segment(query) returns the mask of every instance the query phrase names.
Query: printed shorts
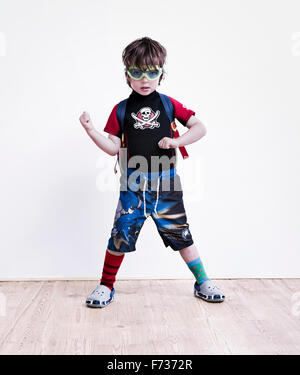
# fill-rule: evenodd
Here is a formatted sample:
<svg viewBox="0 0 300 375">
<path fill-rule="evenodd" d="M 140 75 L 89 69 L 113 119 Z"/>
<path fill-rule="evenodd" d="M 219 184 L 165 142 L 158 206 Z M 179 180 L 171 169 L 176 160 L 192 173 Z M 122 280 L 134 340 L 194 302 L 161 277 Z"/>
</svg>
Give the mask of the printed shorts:
<svg viewBox="0 0 300 375">
<path fill-rule="evenodd" d="M 183 201 L 183 194 L 181 186 L 180 177 L 176 172 L 176 167 L 174 173 L 165 178 L 161 175 L 152 180 L 147 178 L 138 181 L 140 188 L 136 190 L 128 187 L 127 190 L 120 190 L 120 194 L 115 214 L 111 236 L 108 242 L 107 248 L 113 251 L 125 253 L 135 251 L 136 242 L 142 227 L 148 216 L 151 216 L 155 223 L 159 234 L 162 239 L 165 246 L 169 246 L 174 250 L 180 250 L 193 244 L 192 236 L 189 229 Z"/>
</svg>

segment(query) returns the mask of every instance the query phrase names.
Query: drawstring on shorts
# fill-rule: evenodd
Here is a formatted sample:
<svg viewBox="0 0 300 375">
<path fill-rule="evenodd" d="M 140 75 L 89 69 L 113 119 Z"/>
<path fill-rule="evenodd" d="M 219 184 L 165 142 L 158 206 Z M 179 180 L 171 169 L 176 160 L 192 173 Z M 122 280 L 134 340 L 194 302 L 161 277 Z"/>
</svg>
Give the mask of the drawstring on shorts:
<svg viewBox="0 0 300 375">
<path fill-rule="evenodd" d="M 157 183 L 157 196 L 154 209 L 156 215 L 158 215 L 156 209 L 158 203 L 159 193 L 159 188 L 160 178 L 158 178 Z"/>
<path fill-rule="evenodd" d="M 144 209 L 144 215 L 146 218 L 148 217 L 146 211 L 146 206 L 145 189 L 147 181 L 147 179 L 144 175 L 145 180 L 143 189 L 143 193 Z M 158 177 L 157 182 L 157 191 L 156 200 L 155 204 L 154 209 L 155 214 L 158 215 L 156 210 L 158 202 L 159 196 L 160 177 Z"/>
<path fill-rule="evenodd" d="M 147 219 L 146 209 L 146 205 L 145 192 L 145 188 L 147 181 L 146 177 L 145 180 L 143 191 L 143 195 L 144 207 L 144 214 Z"/>
<path fill-rule="evenodd" d="M 157 191 L 155 204 L 154 207 L 154 211 L 157 217 L 158 216 L 157 209 L 157 207 L 159 198 L 160 180 L 161 179 L 169 178 L 173 178 L 176 174 L 176 168 L 175 168 L 170 172 L 171 171 L 162 172 L 161 175 L 158 173 L 157 183 L 157 187 L 156 191 Z M 146 188 L 147 180 L 155 181 L 153 180 L 156 179 L 157 174 L 155 172 L 155 177 L 151 175 L 148 177 L 147 173 L 141 173 L 141 178 L 144 179 L 143 193 L 144 211 L 144 215 L 146 218 L 150 215 L 147 215 L 146 208 Z M 135 183 L 130 183 L 135 186 L 139 186 Z M 137 172 L 132 172 L 135 173 Z"/>
</svg>

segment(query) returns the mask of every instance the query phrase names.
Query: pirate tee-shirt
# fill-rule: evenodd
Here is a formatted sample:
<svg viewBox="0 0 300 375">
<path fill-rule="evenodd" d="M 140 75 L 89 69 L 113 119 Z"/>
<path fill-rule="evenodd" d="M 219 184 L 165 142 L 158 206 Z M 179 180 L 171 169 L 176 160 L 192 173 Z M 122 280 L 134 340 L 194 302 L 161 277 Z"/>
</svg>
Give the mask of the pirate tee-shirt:
<svg viewBox="0 0 300 375">
<path fill-rule="evenodd" d="M 165 154 L 169 159 L 176 156 L 176 152 L 174 148 L 167 149 L 163 149 L 158 146 L 158 142 L 164 137 L 173 137 L 170 121 L 165 110 L 159 94 L 156 90 L 146 96 L 140 94 L 133 90 L 127 101 L 124 123 L 124 133 L 125 147 L 127 147 L 127 159 L 137 155 L 142 156 L 147 160 L 147 168 L 146 172 L 153 172 L 174 168 L 174 164 L 171 160 L 167 168 L 165 163 L 157 165 L 157 163 L 150 163 L 155 159 L 157 160 Z M 190 117 L 196 113 L 192 110 L 188 109 L 175 99 L 169 97 L 174 107 L 174 116 L 181 124 L 185 126 Z M 122 134 L 117 118 L 116 112 L 118 104 L 116 104 L 113 109 L 109 117 L 106 125 L 104 131 L 121 138 Z M 144 170 L 142 165 L 137 164 L 136 167 L 131 167 L 133 170 L 139 168 Z M 151 156 L 155 156 L 159 158 L 151 159 Z"/>
</svg>

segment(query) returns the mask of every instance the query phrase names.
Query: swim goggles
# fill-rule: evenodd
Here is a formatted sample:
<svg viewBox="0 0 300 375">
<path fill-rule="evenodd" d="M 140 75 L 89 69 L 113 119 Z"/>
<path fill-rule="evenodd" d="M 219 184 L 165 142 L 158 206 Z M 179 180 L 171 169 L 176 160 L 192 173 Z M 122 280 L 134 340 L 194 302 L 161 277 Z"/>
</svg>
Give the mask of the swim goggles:
<svg viewBox="0 0 300 375">
<path fill-rule="evenodd" d="M 135 66 L 131 66 L 127 69 L 128 68 L 125 68 L 125 72 L 127 72 L 130 77 L 135 80 L 139 80 L 145 77 L 150 80 L 154 80 L 158 78 L 162 74 L 163 70 L 161 67 L 157 66 L 154 67 L 154 69 L 141 70 L 137 67 Z"/>
</svg>

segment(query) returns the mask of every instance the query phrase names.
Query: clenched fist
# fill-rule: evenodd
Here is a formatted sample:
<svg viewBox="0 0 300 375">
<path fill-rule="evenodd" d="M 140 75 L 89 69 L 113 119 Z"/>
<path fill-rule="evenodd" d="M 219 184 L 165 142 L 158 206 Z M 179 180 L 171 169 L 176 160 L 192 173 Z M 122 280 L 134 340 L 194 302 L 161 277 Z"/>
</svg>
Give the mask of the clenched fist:
<svg viewBox="0 0 300 375">
<path fill-rule="evenodd" d="M 158 146 L 161 148 L 165 149 L 174 148 L 178 147 L 178 141 L 174 138 L 164 137 L 158 142 Z"/>
<path fill-rule="evenodd" d="M 85 110 L 79 118 L 81 124 L 82 124 L 86 131 L 89 131 L 94 129 L 94 128 L 93 124 L 89 115 Z"/>
</svg>

